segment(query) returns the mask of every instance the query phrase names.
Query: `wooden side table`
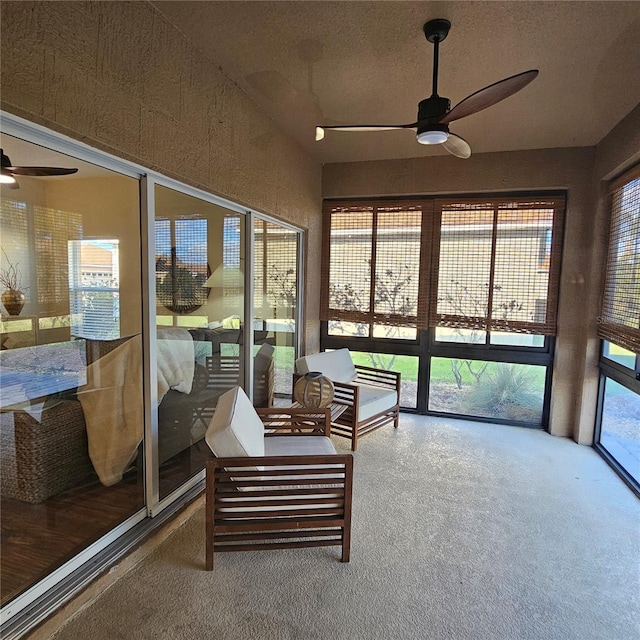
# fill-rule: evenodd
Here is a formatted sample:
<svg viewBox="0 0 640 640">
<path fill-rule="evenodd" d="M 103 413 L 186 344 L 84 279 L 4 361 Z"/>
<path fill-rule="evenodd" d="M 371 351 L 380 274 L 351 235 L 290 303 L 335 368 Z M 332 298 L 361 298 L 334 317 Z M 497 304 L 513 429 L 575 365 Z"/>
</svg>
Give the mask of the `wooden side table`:
<svg viewBox="0 0 640 640">
<path fill-rule="evenodd" d="M 337 402 L 333 402 L 323 408 L 330 409 L 331 419 L 330 417 L 332 423 L 340 417 L 348 407 L 345 405 Z M 306 408 L 299 403 L 295 402 L 291 404 L 291 408 Z"/>
</svg>

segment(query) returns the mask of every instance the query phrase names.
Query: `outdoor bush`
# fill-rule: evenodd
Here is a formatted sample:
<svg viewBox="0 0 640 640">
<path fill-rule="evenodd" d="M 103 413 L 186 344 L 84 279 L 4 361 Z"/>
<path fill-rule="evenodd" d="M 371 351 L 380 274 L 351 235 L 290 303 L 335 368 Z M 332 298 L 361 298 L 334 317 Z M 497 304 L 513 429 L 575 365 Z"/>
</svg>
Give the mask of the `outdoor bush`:
<svg viewBox="0 0 640 640">
<path fill-rule="evenodd" d="M 471 388 L 465 398 L 465 408 L 470 414 L 491 415 L 500 418 L 526 421 L 539 420 L 539 412 L 541 408 L 541 397 L 536 382 L 534 373 L 523 365 L 499 363 L 492 370 L 488 370 L 484 376 Z"/>
</svg>

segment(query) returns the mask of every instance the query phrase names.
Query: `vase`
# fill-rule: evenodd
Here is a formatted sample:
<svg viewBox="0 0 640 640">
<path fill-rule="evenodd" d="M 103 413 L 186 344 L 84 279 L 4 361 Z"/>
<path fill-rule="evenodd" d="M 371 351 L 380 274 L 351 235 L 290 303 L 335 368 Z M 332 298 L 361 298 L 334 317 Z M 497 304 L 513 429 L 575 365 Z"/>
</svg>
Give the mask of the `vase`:
<svg viewBox="0 0 640 640">
<path fill-rule="evenodd" d="M 323 408 L 329 405 L 333 401 L 334 395 L 334 386 L 331 380 L 325 376 L 320 372 L 308 372 L 295 383 L 294 390 L 294 400 L 301 405 L 305 407 L 316 408 Z"/>
<path fill-rule="evenodd" d="M 23 292 L 19 290 L 9 289 L 2 293 L 0 299 L 7 313 L 12 316 L 16 316 L 20 314 L 25 303 L 25 296 Z"/>
</svg>

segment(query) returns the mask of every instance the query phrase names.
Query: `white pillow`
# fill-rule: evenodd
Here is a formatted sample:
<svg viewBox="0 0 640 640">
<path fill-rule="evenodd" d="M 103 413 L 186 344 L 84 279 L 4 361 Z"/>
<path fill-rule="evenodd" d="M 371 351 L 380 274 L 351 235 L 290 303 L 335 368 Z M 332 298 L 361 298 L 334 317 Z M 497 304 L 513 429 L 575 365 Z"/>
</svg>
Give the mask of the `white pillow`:
<svg viewBox="0 0 640 640">
<path fill-rule="evenodd" d="M 220 396 L 215 410 L 205 435 L 205 440 L 216 457 L 264 456 L 264 426 L 247 395 L 240 387 L 235 386 Z"/>
</svg>

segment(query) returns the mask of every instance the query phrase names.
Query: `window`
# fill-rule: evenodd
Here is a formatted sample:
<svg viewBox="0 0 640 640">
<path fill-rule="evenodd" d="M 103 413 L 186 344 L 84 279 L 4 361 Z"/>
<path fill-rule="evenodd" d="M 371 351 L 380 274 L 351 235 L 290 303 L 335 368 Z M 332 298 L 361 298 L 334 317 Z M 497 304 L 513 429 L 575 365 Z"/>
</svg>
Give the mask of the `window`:
<svg viewBox="0 0 640 640">
<path fill-rule="evenodd" d="M 600 337 L 636 353 L 640 352 L 640 165 L 612 184 L 611 197 L 611 212 L 609 242 L 599 330 Z"/>
<path fill-rule="evenodd" d="M 611 183 L 609 242 L 598 332 L 603 341 L 600 364 L 600 386 L 596 426 L 595 447 L 638 495 L 640 495 L 640 164 Z"/>
<path fill-rule="evenodd" d="M 544 426 L 547 421 L 556 320 L 565 202 L 565 195 L 547 193 L 522 196 L 413 197 L 404 201 L 392 200 L 325 201 L 324 211 L 324 236 L 321 346 L 325 349 L 345 347 L 360 354 L 371 367 L 382 357 L 415 363 L 406 369 L 406 384 L 411 383 L 412 401 L 406 391 L 401 399 L 403 408 L 414 408 L 419 412 L 456 415 L 529 426 Z M 496 400 L 502 403 L 496 411 Z"/>
<path fill-rule="evenodd" d="M 492 332 L 512 334 L 554 335 L 559 278 L 559 252 L 552 252 L 553 245 L 560 246 L 564 203 L 562 199 L 540 199 L 532 200 L 511 198 L 503 200 L 476 201 L 468 199 L 437 201 L 434 219 L 434 280 L 437 284 L 431 292 L 430 324 L 437 328 L 437 339 L 458 342 L 481 343 L 486 342 Z M 548 268 L 541 269 L 540 237 L 544 239 L 545 260 L 548 245 Z"/>
<path fill-rule="evenodd" d="M 323 282 L 328 284 L 323 290 L 322 310 L 324 319 L 330 321 L 330 333 L 341 335 L 372 336 L 377 338 L 416 339 L 416 328 L 426 328 L 426 292 L 428 273 L 420 269 L 421 257 L 425 251 L 427 235 L 422 229 L 429 217 L 423 217 L 424 204 L 380 202 L 373 204 L 328 205 L 325 209 L 324 243 L 328 260 L 323 260 Z"/>
<path fill-rule="evenodd" d="M 156 222 L 156 291 L 158 302 L 170 310 L 179 313 L 187 313 L 195 311 L 205 303 L 209 292 L 205 284 L 209 276 L 206 250 L 207 220 L 198 214 L 177 215 L 175 219 L 160 218 Z"/>
<path fill-rule="evenodd" d="M 119 242 L 116 238 L 108 240 L 72 240 L 68 242 L 69 290 L 72 336 L 96 339 L 113 339 L 120 336 L 119 282 Z"/>
</svg>

